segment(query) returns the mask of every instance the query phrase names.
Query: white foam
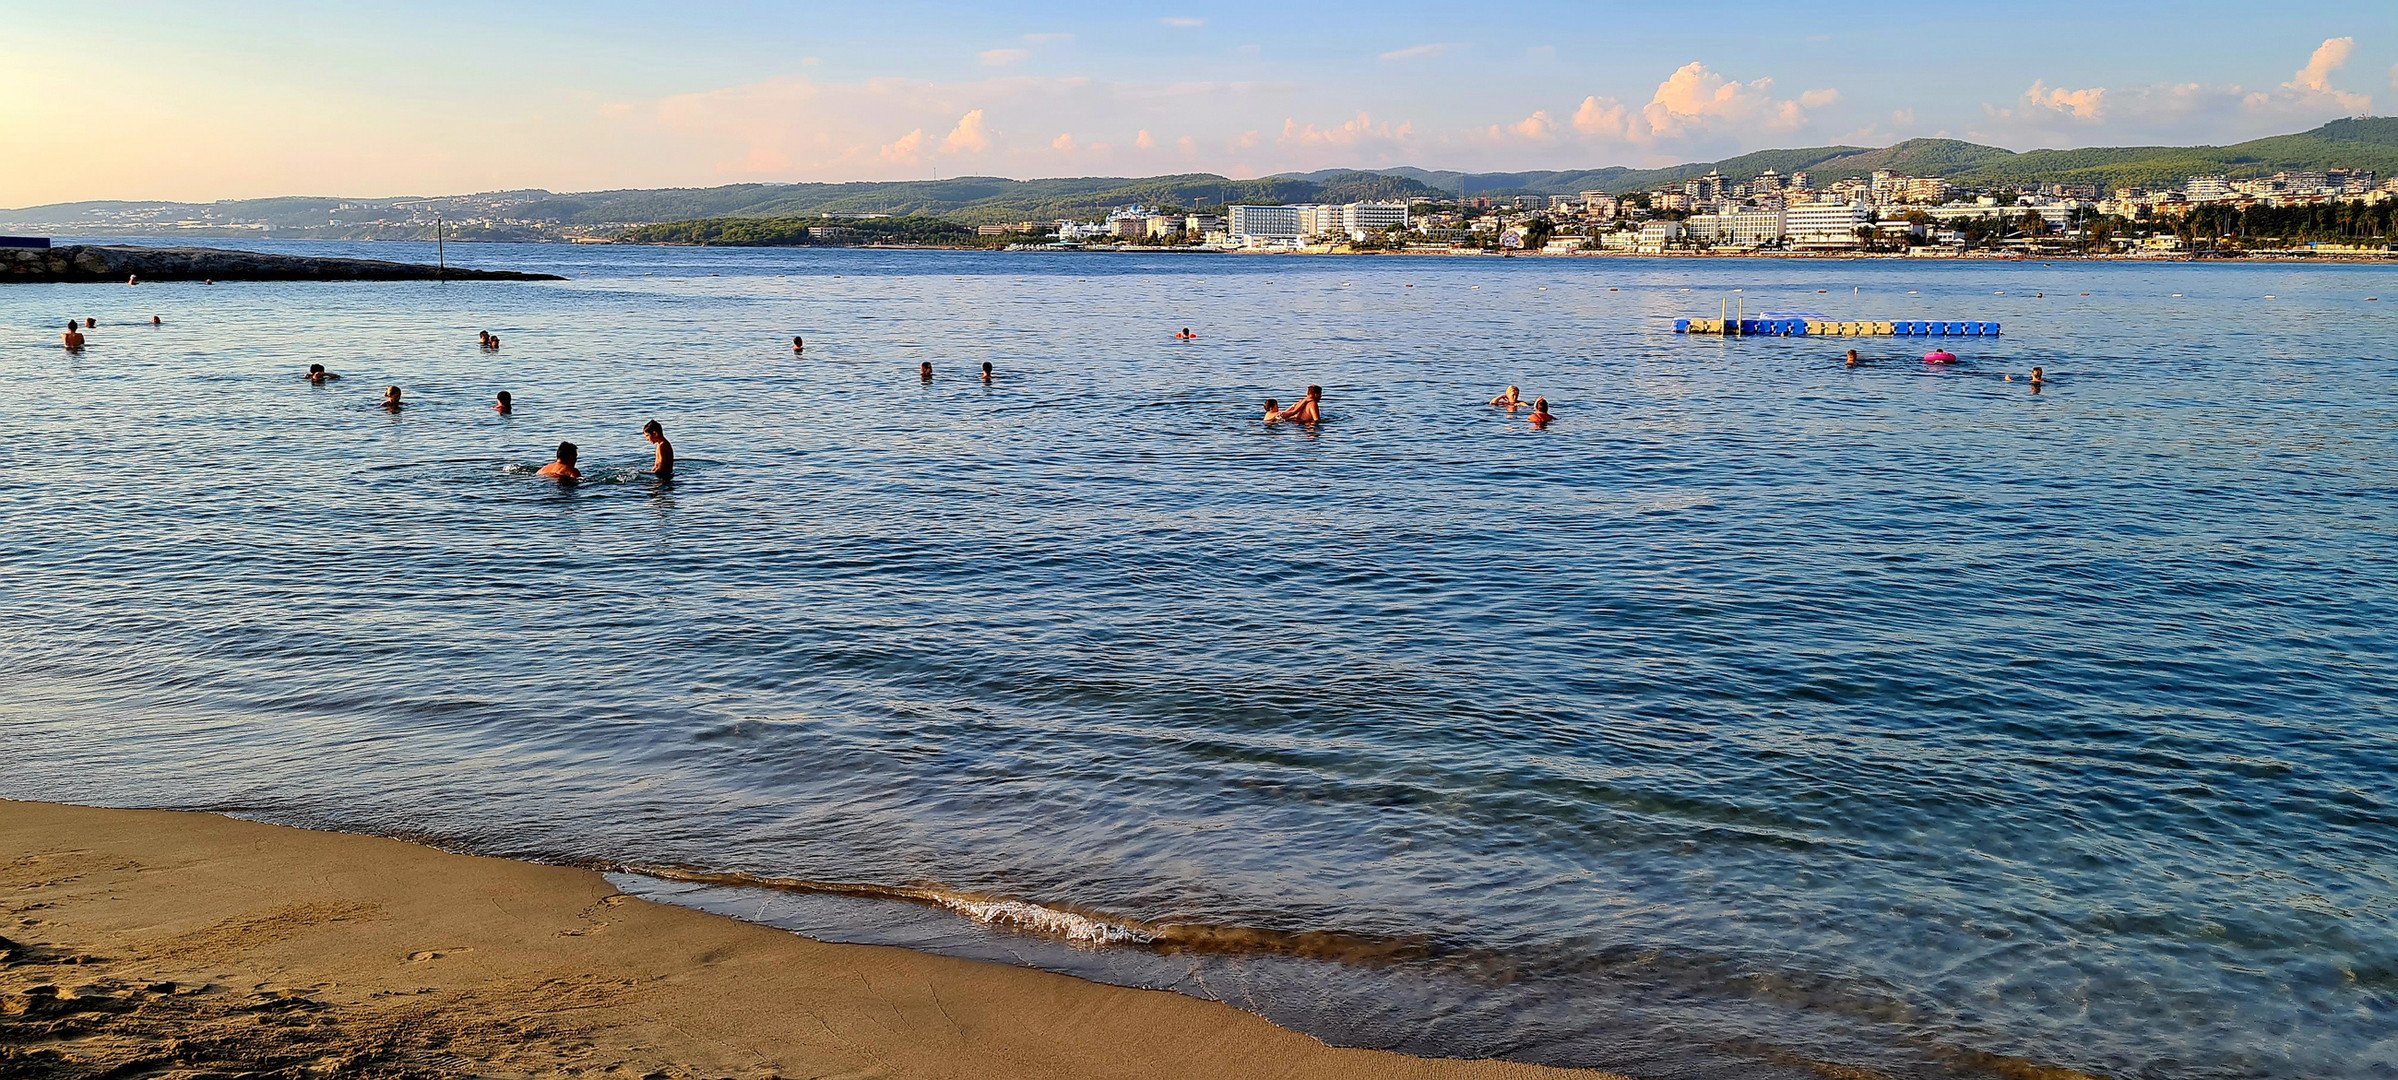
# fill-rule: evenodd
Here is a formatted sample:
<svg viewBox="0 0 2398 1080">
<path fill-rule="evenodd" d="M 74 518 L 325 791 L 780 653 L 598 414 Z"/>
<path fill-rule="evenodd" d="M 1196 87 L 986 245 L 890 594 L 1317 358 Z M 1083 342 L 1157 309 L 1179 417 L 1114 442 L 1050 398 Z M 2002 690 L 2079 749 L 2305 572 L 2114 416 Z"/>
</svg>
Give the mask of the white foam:
<svg viewBox="0 0 2398 1080">
<path fill-rule="evenodd" d="M 941 895 L 935 898 L 943 906 L 984 924 L 1014 926 L 1075 941 L 1101 945 L 1146 944 L 1153 940 L 1152 935 L 1128 926 L 1015 900 L 986 900 L 959 896 Z"/>
</svg>

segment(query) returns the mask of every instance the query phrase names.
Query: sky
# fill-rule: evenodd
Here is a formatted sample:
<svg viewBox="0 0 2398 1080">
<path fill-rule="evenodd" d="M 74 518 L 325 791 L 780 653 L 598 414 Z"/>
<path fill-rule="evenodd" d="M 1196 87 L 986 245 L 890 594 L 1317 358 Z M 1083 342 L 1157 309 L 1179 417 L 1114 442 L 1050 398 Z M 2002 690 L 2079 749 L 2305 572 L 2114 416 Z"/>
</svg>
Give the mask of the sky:
<svg viewBox="0 0 2398 1080">
<path fill-rule="evenodd" d="M 2194 0 L 2183 3 L 1835 4 L 1391 3 L 1321 0 L 1301 7 L 1248 3 L 681 3 L 137 3 L 0 1 L 0 44 L 12 58 L 0 83 L 0 208 L 92 199 L 208 200 L 289 195 L 377 197 L 539 188 L 562 191 L 763 182 L 1214 173 L 1242 178 L 1319 168 L 1412 166 L 1477 171 L 1660 166 L 1763 149 L 1948 137 L 2013 148 L 2232 142 L 2308 129 L 2335 117 L 2398 111 L 2398 4 L 2328 0 L 2289 7 Z"/>
</svg>

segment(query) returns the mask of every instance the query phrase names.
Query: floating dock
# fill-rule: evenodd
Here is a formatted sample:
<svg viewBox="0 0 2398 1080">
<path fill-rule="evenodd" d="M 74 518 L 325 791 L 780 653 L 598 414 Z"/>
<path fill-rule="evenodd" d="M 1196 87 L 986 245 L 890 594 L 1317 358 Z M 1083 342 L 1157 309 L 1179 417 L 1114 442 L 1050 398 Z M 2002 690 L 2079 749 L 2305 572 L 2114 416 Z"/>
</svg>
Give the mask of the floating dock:
<svg viewBox="0 0 2398 1080">
<path fill-rule="evenodd" d="M 1847 322 L 1772 318 L 1766 319 L 1676 319 L 1673 325 L 1676 333 L 1733 336 L 1999 336 L 2000 324 L 1996 322 L 1921 321 Z"/>
</svg>

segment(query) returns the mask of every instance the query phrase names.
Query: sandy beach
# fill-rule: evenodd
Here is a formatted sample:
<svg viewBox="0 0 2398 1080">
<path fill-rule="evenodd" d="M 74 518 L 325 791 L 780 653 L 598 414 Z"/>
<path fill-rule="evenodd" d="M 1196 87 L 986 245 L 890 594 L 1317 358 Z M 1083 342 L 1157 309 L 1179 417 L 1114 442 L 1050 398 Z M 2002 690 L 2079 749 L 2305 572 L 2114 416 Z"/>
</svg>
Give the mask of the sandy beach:
<svg viewBox="0 0 2398 1080">
<path fill-rule="evenodd" d="M 0 803 L 0 1076 L 207 1075 L 734 1077 L 1601 1077 L 1607 1074 L 1337 1049 L 1219 1003 L 887 948 L 822 944 L 781 931 L 622 896 L 596 872 L 452 854 L 403 841 L 285 828 L 207 814 Z"/>
</svg>

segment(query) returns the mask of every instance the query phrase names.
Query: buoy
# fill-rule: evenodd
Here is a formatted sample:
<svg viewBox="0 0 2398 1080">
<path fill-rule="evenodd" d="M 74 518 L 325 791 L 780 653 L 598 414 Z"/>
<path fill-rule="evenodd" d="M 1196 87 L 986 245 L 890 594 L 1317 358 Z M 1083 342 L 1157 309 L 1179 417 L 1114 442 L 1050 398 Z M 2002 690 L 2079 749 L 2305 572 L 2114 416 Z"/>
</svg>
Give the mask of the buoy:
<svg viewBox="0 0 2398 1080">
<path fill-rule="evenodd" d="M 1956 356 L 1943 350 L 1937 350 L 1924 356 L 1924 362 L 1930 364 L 1946 364 L 1958 362 Z"/>
</svg>

